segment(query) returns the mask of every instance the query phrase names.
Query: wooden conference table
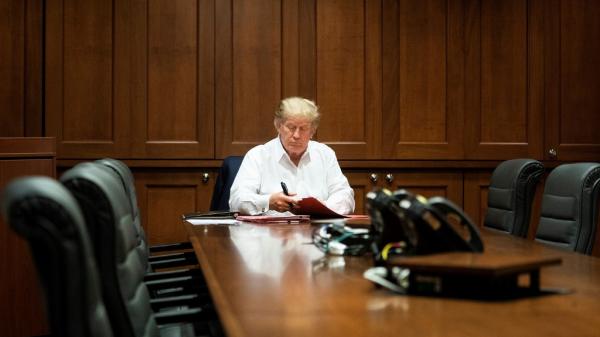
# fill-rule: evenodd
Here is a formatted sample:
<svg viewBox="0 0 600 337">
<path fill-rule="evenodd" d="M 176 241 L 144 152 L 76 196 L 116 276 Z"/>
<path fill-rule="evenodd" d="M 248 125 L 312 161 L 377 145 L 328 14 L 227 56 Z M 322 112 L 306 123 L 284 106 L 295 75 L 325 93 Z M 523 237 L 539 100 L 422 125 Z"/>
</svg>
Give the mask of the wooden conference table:
<svg viewBox="0 0 600 337">
<path fill-rule="evenodd" d="M 600 259 L 550 248 L 537 243 L 507 235 L 482 230 L 486 253 L 501 254 L 515 254 L 562 257 L 562 265 L 543 268 L 541 272 L 541 288 L 571 289 L 568 294 L 557 294 L 503 301 L 481 301 L 464 299 L 398 295 L 377 287 L 362 277 L 362 273 L 372 265 L 370 257 L 326 256 L 309 242 L 315 225 L 297 225 L 271 226 L 246 224 L 234 226 L 212 225 L 192 225 L 186 222 L 186 226 L 226 333 L 229 337 L 248 336 L 459 336 L 600 336 Z"/>
</svg>

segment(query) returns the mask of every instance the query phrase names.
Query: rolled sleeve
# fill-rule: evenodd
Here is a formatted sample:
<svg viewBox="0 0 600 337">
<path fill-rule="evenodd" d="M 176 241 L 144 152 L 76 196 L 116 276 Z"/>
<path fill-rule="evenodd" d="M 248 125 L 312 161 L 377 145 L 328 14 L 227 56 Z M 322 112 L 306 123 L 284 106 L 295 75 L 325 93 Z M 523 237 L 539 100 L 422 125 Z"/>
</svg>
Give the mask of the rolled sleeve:
<svg viewBox="0 0 600 337">
<path fill-rule="evenodd" d="M 334 152 L 331 150 L 332 159 L 329 163 L 327 173 L 327 181 L 329 196 L 325 202 L 325 205 L 329 208 L 341 214 L 350 214 L 354 212 L 355 205 L 354 192 L 350 186 L 347 179 L 342 172 Z"/>
</svg>

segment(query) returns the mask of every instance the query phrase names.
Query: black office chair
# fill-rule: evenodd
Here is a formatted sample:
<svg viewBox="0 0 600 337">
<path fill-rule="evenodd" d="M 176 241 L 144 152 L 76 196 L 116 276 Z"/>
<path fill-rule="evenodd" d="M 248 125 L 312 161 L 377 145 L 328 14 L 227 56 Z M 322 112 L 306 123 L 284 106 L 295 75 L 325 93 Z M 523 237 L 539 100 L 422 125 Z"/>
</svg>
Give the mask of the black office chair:
<svg viewBox="0 0 600 337">
<path fill-rule="evenodd" d="M 136 236 L 138 244 L 137 249 L 141 256 L 147 258 L 149 255 L 149 249 L 145 232 L 141 224 L 139 210 L 137 204 L 137 196 L 135 188 L 134 179 L 132 174 L 128 167 L 122 161 L 107 158 L 95 161 L 106 166 L 113 170 L 118 175 L 129 198 L 131 212 L 132 212 L 133 223 L 136 231 Z"/>
<path fill-rule="evenodd" d="M 242 156 L 229 156 L 224 159 L 215 184 L 211 201 L 210 210 L 213 211 L 229 211 L 229 204 L 230 190 L 234 180 L 238 172 L 244 157 Z"/>
<path fill-rule="evenodd" d="M 156 324 L 163 324 L 186 321 L 205 322 L 214 318 L 214 314 L 200 308 L 200 302 L 197 296 L 187 296 L 172 298 L 170 303 L 167 299 L 153 300 L 152 305 L 156 313 L 152 312 L 150 297 L 147 286 L 143 281 L 145 272 L 137 247 L 137 235 L 134 228 L 128 198 L 116 175 L 107 167 L 93 163 L 82 163 L 64 173 L 60 180 L 72 193 L 82 209 L 89 233 L 94 243 L 94 251 L 101 279 L 103 297 L 111 322 L 115 336 L 155 336 L 158 330 Z M 193 331 L 193 325 L 176 325 L 165 327 L 177 335 L 186 335 Z M 163 312 L 157 312 L 168 307 L 180 307 L 180 309 Z"/>
<path fill-rule="evenodd" d="M 531 213 L 531 207 L 535 194 L 536 187 L 544 171 L 544 167 L 539 161 L 531 159 L 514 159 L 505 161 L 499 164 L 494 171 L 491 178 L 488 195 L 488 207 L 484 222 L 484 226 L 525 238 L 528 232 Z"/>
<path fill-rule="evenodd" d="M 191 248 L 191 244 L 187 242 L 149 247 L 146 241 L 146 236 L 141 224 L 133 175 L 127 165 L 119 160 L 107 158 L 94 162 L 112 172 L 115 178 L 125 191 L 128 197 L 131 212 L 136 231 L 138 244 L 137 249 L 146 273 L 144 279 L 150 290 L 150 294 L 152 298 L 193 293 L 203 298 L 206 303 L 211 302 L 201 270 L 197 268 L 179 268 L 182 267 L 197 266 L 197 260 L 194 252 L 180 252 L 154 256 L 149 255 L 149 250 L 155 252 L 156 250 L 163 251 L 185 249 Z M 154 269 L 170 268 L 166 271 L 154 272 Z"/>
<path fill-rule="evenodd" d="M 598 216 L 598 199 L 600 192 L 600 163 L 576 163 L 574 164 L 564 164 L 557 167 L 550 173 L 546 181 L 542 200 L 541 217 L 536 235 L 536 241 L 542 242 L 557 247 L 586 254 L 591 254 L 596 233 L 596 224 Z"/>
<path fill-rule="evenodd" d="M 138 250 L 143 259 L 144 268 L 149 272 L 162 268 L 173 268 L 198 264 L 194 252 L 181 252 L 151 256 L 151 254 L 165 252 L 186 250 L 192 249 L 191 243 L 187 242 L 174 243 L 151 246 L 148 245 L 145 232 L 141 223 L 141 217 L 138 206 L 135 185 L 135 181 L 132 173 L 128 166 L 120 160 L 109 158 L 105 158 L 96 161 L 96 163 L 103 165 L 109 168 L 119 177 L 120 181 L 128 196 L 134 224 L 137 234 Z"/>
<path fill-rule="evenodd" d="M 46 177 L 28 177 L 13 181 L 5 189 L 2 199 L 2 210 L 7 223 L 20 235 L 28 241 L 45 295 L 48 319 L 52 335 L 70 337 L 93 336 L 101 337 L 113 336 L 110 322 L 100 292 L 100 283 L 81 211 L 76 201 L 64 187 L 54 180 Z"/>
</svg>

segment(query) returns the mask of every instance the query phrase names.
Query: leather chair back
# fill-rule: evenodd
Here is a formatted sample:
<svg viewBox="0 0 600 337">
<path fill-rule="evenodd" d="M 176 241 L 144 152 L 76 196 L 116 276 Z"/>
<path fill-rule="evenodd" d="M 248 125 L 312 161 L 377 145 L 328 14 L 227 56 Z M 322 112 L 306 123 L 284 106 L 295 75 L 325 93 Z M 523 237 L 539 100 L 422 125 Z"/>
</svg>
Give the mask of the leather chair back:
<svg viewBox="0 0 600 337">
<path fill-rule="evenodd" d="M 600 191 L 600 163 L 577 163 L 560 165 L 553 170 L 548 177 L 545 185 L 542 202 L 541 216 L 536 235 L 536 240 L 548 244 L 565 249 L 591 255 L 596 232 L 596 225 L 598 214 L 598 195 Z"/>
<path fill-rule="evenodd" d="M 526 237 L 528 232 L 531 213 L 531 207 L 535 194 L 536 187 L 544 171 L 544 167 L 539 161 L 531 159 L 515 159 L 502 162 L 497 166 L 492 175 L 488 195 L 488 207 L 484 222 L 484 226 L 522 237 Z"/>
<path fill-rule="evenodd" d="M 109 158 L 105 158 L 94 162 L 108 168 L 118 177 L 120 183 L 126 192 L 128 197 L 134 225 L 136 233 L 137 244 L 136 248 L 142 260 L 142 264 L 147 273 L 154 272 L 154 268 L 167 268 L 182 267 L 191 264 L 196 264 L 197 262 L 195 255 L 189 252 L 182 252 L 182 250 L 188 250 L 192 248 L 190 242 L 182 242 L 154 245 L 156 246 L 150 246 L 147 241 L 146 234 L 141 223 L 141 217 L 137 201 L 134 176 L 128 166 L 120 160 Z M 150 255 L 154 252 L 158 252 L 169 253 L 160 256 Z"/>
<path fill-rule="evenodd" d="M 46 177 L 28 177 L 13 181 L 6 188 L 2 197 L 2 210 L 7 223 L 21 236 L 28 241 L 41 283 L 46 296 L 46 307 L 52 336 L 78 337 L 91 336 L 97 337 L 113 336 L 110 322 L 100 292 L 100 283 L 93 254 L 81 211 L 76 201 L 66 188 L 54 180 Z"/>
<path fill-rule="evenodd" d="M 141 219 L 140 212 L 138 207 L 134 176 L 128 166 L 120 160 L 109 158 L 105 158 L 96 161 L 96 162 L 109 168 L 114 171 L 119 178 L 126 192 L 128 197 L 133 219 L 133 223 L 136 231 L 137 249 L 142 259 L 143 266 L 145 270 L 150 271 L 148 261 L 150 254 L 146 234 L 141 223 Z"/>
<path fill-rule="evenodd" d="M 243 160 L 244 156 L 229 156 L 224 159 L 215 184 L 211 201 L 210 210 L 213 211 L 224 211 L 229 210 L 229 200 L 231 187 Z"/>
<path fill-rule="evenodd" d="M 137 249 L 137 236 L 132 221 L 132 215 L 128 198 L 118 176 L 108 167 L 95 163 L 82 163 L 64 173 L 60 179 L 76 198 L 82 208 L 92 240 L 102 284 L 103 297 L 113 328 L 114 335 L 127 337 L 158 336 L 158 329 L 150 305 L 148 289 L 143 282 L 145 271 Z"/>
</svg>

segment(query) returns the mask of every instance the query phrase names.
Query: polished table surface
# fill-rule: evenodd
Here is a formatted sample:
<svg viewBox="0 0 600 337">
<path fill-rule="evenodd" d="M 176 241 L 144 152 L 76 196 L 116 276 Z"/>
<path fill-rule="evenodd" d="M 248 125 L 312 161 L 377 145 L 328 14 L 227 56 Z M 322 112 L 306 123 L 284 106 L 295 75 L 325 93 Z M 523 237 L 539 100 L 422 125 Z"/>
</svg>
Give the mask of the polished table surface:
<svg viewBox="0 0 600 337">
<path fill-rule="evenodd" d="M 227 335 L 231 337 L 246 336 L 504 336 L 600 336 L 600 259 L 573 253 L 556 250 L 528 240 L 482 230 L 486 254 L 513 254 L 562 258 L 562 265 L 543 268 L 541 272 L 541 288 L 569 289 L 568 294 L 557 294 L 503 301 L 482 301 L 464 299 L 398 295 L 377 287 L 362 277 L 362 273 L 372 265 L 370 257 L 350 257 L 326 256 L 311 243 L 311 234 L 316 226 L 306 225 L 269 226 L 245 224 L 233 226 L 205 225 L 195 226 L 185 223 Z"/>
</svg>

